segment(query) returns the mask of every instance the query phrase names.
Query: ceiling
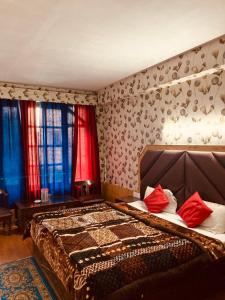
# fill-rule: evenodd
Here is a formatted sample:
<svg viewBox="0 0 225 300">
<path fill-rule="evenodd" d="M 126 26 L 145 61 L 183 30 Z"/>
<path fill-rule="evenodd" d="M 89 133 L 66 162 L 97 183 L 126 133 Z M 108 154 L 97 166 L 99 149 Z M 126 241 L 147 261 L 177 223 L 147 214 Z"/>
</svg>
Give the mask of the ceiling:
<svg viewBox="0 0 225 300">
<path fill-rule="evenodd" d="M 0 0 L 0 81 L 82 89 L 89 90 L 97 90 L 129 75 L 212 39 L 225 33 L 225 20 L 224 16 L 225 6 L 225 0 L 173 0 L 167 1 L 161 0 L 39 0 Z"/>
</svg>

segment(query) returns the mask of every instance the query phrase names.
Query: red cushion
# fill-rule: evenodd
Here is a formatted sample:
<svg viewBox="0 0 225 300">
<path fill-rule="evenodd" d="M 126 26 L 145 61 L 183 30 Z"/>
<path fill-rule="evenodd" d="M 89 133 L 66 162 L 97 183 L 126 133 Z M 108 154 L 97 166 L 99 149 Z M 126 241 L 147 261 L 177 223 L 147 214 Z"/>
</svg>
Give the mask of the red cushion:
<svg viewBox="0 0 225 300">
<path fill-rule="evenodd" d="M 187 225 L 189 227 L 195 227 L 199 225 L 213 212 L 203 201 L 197 191 L 193 195 L 188 198 L 177 212 Z"/>
<path fill-rule="evenodd" d="M 145 203 L 149 211 L 153 213 L 158 213 L 162 212 L 165 207 L 169 204 L 169 201 L 162 188 L 160 185 L 158 185 L 151 194 L 150 194 L 144 199 L 144 203 Z"/>
</svg>

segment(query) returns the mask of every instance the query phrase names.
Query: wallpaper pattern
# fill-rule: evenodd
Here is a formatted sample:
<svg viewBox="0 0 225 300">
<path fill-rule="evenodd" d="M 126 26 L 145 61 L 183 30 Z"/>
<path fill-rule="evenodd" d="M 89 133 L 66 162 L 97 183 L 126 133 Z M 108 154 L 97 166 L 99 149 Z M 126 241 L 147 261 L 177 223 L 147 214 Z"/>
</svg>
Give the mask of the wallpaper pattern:
<svg viewBox="0 0 225 300">
<path fill-rule="evenodd" d="M 225 73 L 224 69 L 225 59 L 225 36 L 204 45 L 144 71 L 133 75 L 104 89 L 99 92 L 99 104 L 97 110 L 102 180 L 138 191 L 138 156 L 146 144 L 212 144 L 225 145 Z M 144 91 L 147 87 L 149 91 Z"/>
<path fill-rule="evenodd" d="M 205 72 L 206 74 L 213 68 L 219 68 L 225 64 L 225 34 L 224 36 L 193 49 L 152 67 L 146 69 L 127 78 L 117 82 L 99 91 L 98 96 L 99 103 L 104 103 L 136 95 L 144 92 L 151 88 L 157 88 L 164 84 L 169 85 L 175 80 L 180 80 L 188 76 L 197 76 L 198 73 Z"/>
<path fill-rule="evenodd" d="M 56 102 L 75 104 L 88 104 L 97 105 L 97 94 L 94 92 L 81 91 L 70 89 L 61 89 L 49 87 L 34 86 L 8 83 L 0 82 L 0 98 L 3 99 L 33 100 L 35 101 Z"/>
</svg>

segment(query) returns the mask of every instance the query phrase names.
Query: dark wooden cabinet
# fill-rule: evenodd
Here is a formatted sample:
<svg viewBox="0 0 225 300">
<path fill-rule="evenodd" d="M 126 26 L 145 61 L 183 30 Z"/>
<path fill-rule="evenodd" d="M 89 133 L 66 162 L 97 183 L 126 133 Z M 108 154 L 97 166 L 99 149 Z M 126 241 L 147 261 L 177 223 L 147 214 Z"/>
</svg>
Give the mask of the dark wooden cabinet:
<svg viewBox="0 0 225 300">
<path fill-rule="evenodd" d="M 83 199 L 81 198 L 77 199 L 71 196 L 59 196 L 57 197 L 52 197 L 46 202 L 42 202 L 39 204 L 32 203 L 18 202 L 16 204 L 16 215 L 19 228 L 23 230 L 25 229 L 26 225 L 32 218 L 35 213 L 58 210 L 67 208 L 71 208 L 81 206 L 102 202 L 105 200 L 101 199 L 97 199 L 95 198 L 90 199 L 90 197 L 87 199 Z"/>
</svg>

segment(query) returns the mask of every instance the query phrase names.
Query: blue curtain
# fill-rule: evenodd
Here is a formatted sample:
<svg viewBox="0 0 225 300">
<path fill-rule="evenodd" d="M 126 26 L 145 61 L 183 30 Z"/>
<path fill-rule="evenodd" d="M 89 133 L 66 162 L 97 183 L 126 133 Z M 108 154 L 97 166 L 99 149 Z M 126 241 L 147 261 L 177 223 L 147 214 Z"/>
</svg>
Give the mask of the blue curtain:
<svg viewBox="0 0 225 300">
<path fill-rule="evenodd" d="M 0 100 L 0 140 L 1 144 L 0 151 L 0 186 L 7 191 L 9 204 L 11 207 L 15 201 L 19 200 L 23 200 L 24 186 L 24 175 L 22 153 L 21 129 L 20 116 L 19 105 L 19 101 L 13 100 Z"/>
<path fill-rule="evenodd" d="M 49 189 L 50 194 L 57 195 L 63 195 L 71 192 L 72 174 L 72 155 L 73 137 L 74 107 L 73 105 L 54 103 L 46 103 L 42 102 L 38 108 L 39 112 L 38 141 L 40 163 L 41 181 L 41 187 Z"/>
</svg>

